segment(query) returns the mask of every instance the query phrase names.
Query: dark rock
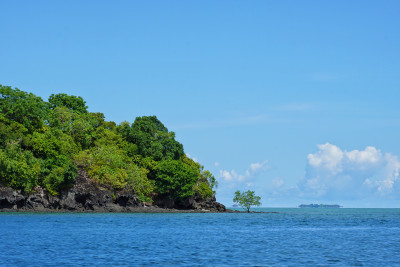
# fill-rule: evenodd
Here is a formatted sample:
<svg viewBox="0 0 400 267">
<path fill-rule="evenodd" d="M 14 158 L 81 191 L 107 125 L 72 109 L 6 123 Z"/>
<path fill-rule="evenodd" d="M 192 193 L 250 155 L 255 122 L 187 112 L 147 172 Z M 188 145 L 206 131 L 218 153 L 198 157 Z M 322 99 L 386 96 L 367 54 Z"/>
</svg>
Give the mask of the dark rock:
<svg viewBox="0 0 400 267">
<path fill-rule="evenodd" d="M 201 197 L 201 195 L 196 192 L 195 195 L 179 201 L 175 201 L 167 195 L 161 196 L 156 196 L 155 199 L 154 204 L 160 207 L 168 209 L 192 210 L 203 211 L 221 212 L 225 212 L 226 210 L 225 206 L 217 202 L 215 196 L 205 199 Z"/>
<path fill-rule="evenodd" d="M 13 190 L 12 188 L 6 187 L 0 187 L 0 208 L 12 209 L 16 209 L 20 208 L 24 206 L 25 198 L 23 195 L 18 192 Z"/>
<path fill-rule="evenodd" d="M 171 209 L 176 207 L 176 205 L 175 200 L 171 197 L 167 195 L 158 195 L 153 197 L 154 199 L 154 205 L 156 205 L 162 208 Z"/>
<path fill-rule="evenodd" d="M 206 210 L 216 212 L 224 212 L 226 211 L 226 207 L 222 204 L 217 202 L 215 196 L 209 197 L 211 198 L 204 199 L 200 194 L 196 193 L 193 198 L 194 200 L 192 206 L 193 209 L 202 210 Z"/>
<path fill-rule="evenodd" d="M 195 201 L 193 196 L 189 197 L 183 200 L 177 202 L 176 204 L 176 208 L 183 209 L 193 209 L 194 207 L 194 205 Z"/>
<path fill-rule="evenodd" d="M 131 192 L 124 190 L 122 191 L 117 193 L 115 197 L 115 202 L 119 205 L 123 207 L 127 207 L 127 206 L 131 207 L 135 207 L 140 206 L 141 203 L 140 202 L 136 196 Z"/>
<path fill-rule="evenodd" d="M 80 170 L 75 184 L 72 188 L 63 191 L 57 196 L 52 196 L 46 190 L 39 187 L 35 188 L 31 194 L 25 195 L 8 187 L 0 187 L 0 211 L 62 211 L 85 212 L 91 211 L 96 212 L 183 212 L 226 212 L 225 206 L 217 202 L 215 197 L 204 199 L 197 193 L 193 196 L 177 202 L 167 195 L 160 196 L 154 195 L 154 203 L 142 203 L 132 191 L 124 190 L 117 192 L 113 192 L 98 185 L 94 180 L 89 178 L 86 172 Z"/>
</svg>

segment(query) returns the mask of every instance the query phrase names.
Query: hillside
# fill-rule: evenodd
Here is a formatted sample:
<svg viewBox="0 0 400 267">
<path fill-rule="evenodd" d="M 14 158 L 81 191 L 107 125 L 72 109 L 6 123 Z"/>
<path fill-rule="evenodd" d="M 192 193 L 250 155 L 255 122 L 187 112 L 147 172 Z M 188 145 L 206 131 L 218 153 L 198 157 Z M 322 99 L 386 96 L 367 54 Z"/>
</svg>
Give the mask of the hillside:
<svg viewBox="0 0 400 267">
<path fill-rule="evenodd" d="M 27 208 L 26 204 L 30 196 L 39 195 L 47 201 L 58 199 L 59 204 L 68 194 L 80 187 L 80 195 L 96 197 L 97 192 L 106 192 L 112 204 L 120 205 L 120 195 L 129 195 L 133 206 L 156 205 L 161 207 L 186 209 L 207 208 L 225 210 L 224 206 L 214 201 L 216 180 L 212 174 L 184 154 L 183 145 L 176 141 L 174 132 L 170 131 L 154 116 L 137 117 L 133 123 L 125 122 L 118 124 L 112 121 L 106 121 L 104 114 L 89 112 L 85 102 L 81 97 L 64 94 L 52 94 L 47 101 L 31 93 L 7 86 L 0 85 L 0 185 L 2 189 L 0 196 L 0 207 Z M 69 209 L 60 204 L 43 206 L 47 209 Z M 84 183 L 94 185 L 85 190 L 79 186 Z M 94 209 L 92 205 L 81 205 L 81 209 Z M 101 202 L 97 201 L 97 206 L 102 206 Z M 12 188 L 13 193 L 7 188 Z M 79 198 L 73 200 L 79 202 Z"/>
</svg>

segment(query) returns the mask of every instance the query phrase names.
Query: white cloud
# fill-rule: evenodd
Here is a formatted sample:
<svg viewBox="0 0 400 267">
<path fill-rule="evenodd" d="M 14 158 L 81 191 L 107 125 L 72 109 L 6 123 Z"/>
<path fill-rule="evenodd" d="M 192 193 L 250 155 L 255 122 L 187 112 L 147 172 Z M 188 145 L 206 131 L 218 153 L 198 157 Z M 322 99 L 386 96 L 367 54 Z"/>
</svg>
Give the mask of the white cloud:
<svg viewBox="0 0 400 267">
<path fill-rule="evenodd" d="M 229 172 L 225 170 L 220 170 L 220 177 L 227 181 L 228 181 L 232 180 L 233 176 L 232 178 L 231 172 Z"/>
<path fill-rule="evenodd" d="M 379 193 L 383 195 L 392 193 L 395 189 L 396 185 L 400 184 L 399 183 L 399 178 L 400 162 L 397 157 L 388 153 L 386 153 L 384 158 L 385 166 L 385 171 L 384 175 L 385 179 L 381 180 L 375 181 L 375 186 L 376 186 Z"/>
<path fill-rule="evenodd" d="M 327 169 L 333 172 L 340 172 L 341 170 L 341 164 L 343 157 L 343 152 L 336 146 L 327 143 L 323 145 L 318 145 L 319 150 L 317 153 L 308 155 L 308 161 L 309 165 L 315 168 Z"/>
<path fill-rule="evenodd" d="M 215 162 L 214 165 L 216 167 L 217 167 L 221 164 L 219 162 Z"/>
<path fill-rule="evenodd" d="M 381 151 L 378 150 L 374 147 L 366 147 L 365 150 L 361 151 L 355 150 L 349 152 L 345 152 L 345 155 L 349 165 L 354 167 L 357 169 L 367 169 L 374 165 L 380 164 L 383 158 L 382 155 Z"/>
<path fill-rule="evenodd" d="M 246 178 L 250 177 L 247 173 L 247 171 L 245 175 L 244 175 L 236 173 L 234 170 L 229 171 L 225 170 L 220 170 L 219 176 L 225 180 L 228 181 L 237 181 L 241 182 L 245 180 Z"/>
<path fill-rule="evenodd" d="M 233 170 L 229 171 L 225 170 L 220 170 L 219 176 L 225 180 L 226 181 L 235 181 L 242 182 L 249 179 L 253 178 L 257 173 L 264 171 L 268 169 L 268 160 L 266 160 L 261 162 L 251 163 L 248 169 L 242 174 L 240 174 Z"/>
<path fill-rule="evenodd" d="M 372 195 L 379 196 L 394 196 L 399 179 L 400 162 L 397 157 L 389 153 L 384 154 L 378 149 L 371 146 L 367 147 L 363 150 L 357 150 L 347 151 L 329 143 L 318 145 L 319 150 L 316 153 L 307 155 L 308 162 L 305 177 L 299 184 L 299 188 L 302 196 L 326 197 L 337 198 L 347 198 L 345 199 L 364 197 Z"/>
<path fill-rule="evenodd" d="M 264 160 L 266 161 L 254 163 L 250 164 L 249 170 L 247 171 L 255 173 L 256 172 L 260 170 L 266 170 L 268 168 L 267 163 L 268 165 L 268 160 Z"/>
</svg>

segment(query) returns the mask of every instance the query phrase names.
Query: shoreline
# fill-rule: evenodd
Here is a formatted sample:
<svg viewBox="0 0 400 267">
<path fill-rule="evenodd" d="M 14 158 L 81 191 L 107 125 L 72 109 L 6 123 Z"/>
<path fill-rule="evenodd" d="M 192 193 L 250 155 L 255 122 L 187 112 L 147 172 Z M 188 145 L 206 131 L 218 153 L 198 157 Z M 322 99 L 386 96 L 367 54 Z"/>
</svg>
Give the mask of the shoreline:
<svg viewBox="0 0 400 267">
<path fill-rule="evenodd" d="M 91 213 L 89 214 L 98 213 L 243 213 L 245 212 L 228 209 L 224 211 L 219 211 L 191 209 L 173 209 L 154 207 L 130 207 L 123 211 L 119 210 L 114 210 L 110 209 L 100 208 L 93 210 L 77 210 L 55 209 L 5 209 L 7 208 L 0 209 L 0 214 L 3 213 Z M 255 213 L 260 213 L 259 211 Z"/>
<path fill-rule="evenodd" d="M 124 211 L 117 210 L 115 211 L 103 209 L 89 210 L 81 210 L 49 209 L 0 209 L 0 215 L 6 213 L 34 213 L 38 214 L 43 213 L 50 213 L 81 214 L 86 213 L 90 214 L 103 213 L 115 214 L 120 213 L 120 214 L 135 213 L 166 213 L 170 214 L 177 213 L 175 214 L 184 213 L 233 213 L 248 214 L 248 212 L 247 211 L 243 211 L 228 209 L 224 211 L 203 210 L 191 209 L 173 209 L 154 207 L 131 207 Z M 249 214 L 265 214 L 265 213 L 272 214 L 277 214 L 280 212 L 270 211 L 251 211 Z"/>
</svg>

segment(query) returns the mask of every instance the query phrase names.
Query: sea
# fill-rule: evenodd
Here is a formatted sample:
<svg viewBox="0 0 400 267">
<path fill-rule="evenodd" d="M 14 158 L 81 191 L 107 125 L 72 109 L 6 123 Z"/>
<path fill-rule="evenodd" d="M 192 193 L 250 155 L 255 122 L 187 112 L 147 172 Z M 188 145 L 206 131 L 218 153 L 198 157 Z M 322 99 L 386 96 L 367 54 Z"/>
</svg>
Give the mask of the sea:
<svg viewBox="0 0 400 267">
<path fill-rule="evenodd" d="M 400 266 L 400 209 L 304 208 L 261 208 L 253 210 L 261 213 L 27 213 L 0 213 L 0 266 Z"/>
</svg>

